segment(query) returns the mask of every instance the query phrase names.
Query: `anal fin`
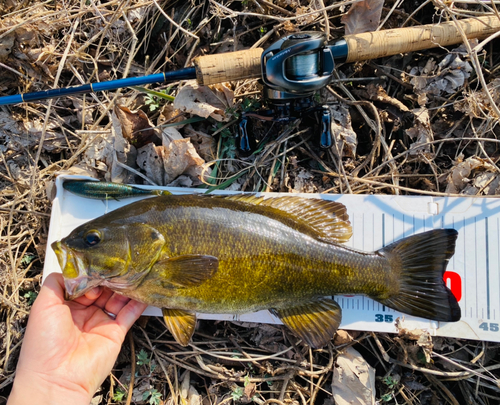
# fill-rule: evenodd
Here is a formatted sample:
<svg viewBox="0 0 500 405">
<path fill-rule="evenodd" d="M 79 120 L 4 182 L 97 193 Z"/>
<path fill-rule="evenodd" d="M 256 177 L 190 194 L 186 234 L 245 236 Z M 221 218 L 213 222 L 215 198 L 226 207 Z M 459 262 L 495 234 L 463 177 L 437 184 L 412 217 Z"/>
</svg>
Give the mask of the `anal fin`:
<svg viewBox="0 0 500 405">
<path fill-rule="evenodd" d="M 194 332 L 196 323 L 196 314 L 182 310 L 178 309 L 173 309 L 163 308 L 162 313 L 168 329 L 178 343 L 183 346 L 187 346 Z"/>
<path fill-rule="evenodd" d="M 320 348 L 326 345 L 334 336 L 341 322 L 341 308 L 334 300 L 326 298 L 322 298 L 311 301 L 286 309 L 273 309 L 269 310 L 275 315 L 278 316 L 283 323 L 310 346 L 313 348 Z"/>
</svg>

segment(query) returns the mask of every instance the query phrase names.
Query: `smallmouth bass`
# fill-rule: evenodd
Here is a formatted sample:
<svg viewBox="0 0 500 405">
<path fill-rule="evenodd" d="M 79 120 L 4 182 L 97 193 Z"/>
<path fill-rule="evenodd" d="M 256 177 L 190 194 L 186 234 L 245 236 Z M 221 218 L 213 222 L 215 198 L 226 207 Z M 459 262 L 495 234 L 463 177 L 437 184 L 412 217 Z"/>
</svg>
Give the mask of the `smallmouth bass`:
<svg viewBox="0 0 500 405">
<path fill-rule="evenodd" d="M 408 314 L 439 321 L 458 321 L 461 315 L 458 303 L 442 278 L 448 262 L 454 253 L 457 231 L 453 229 L 433 230 L 399 240 L 375 252 L 364 252 L 341 245 L 351 237 L 352 230 L 344 205 L 336 202 L 290 196 L 270 198 L 242 195 L 223 197 L 196 195 L 168 195 L 145 199 L 110 212 L 77 228 L 68 236 L 52 244 L 62 270 L 69 298 L 76 298 L 97 285 L 102 285 L 133 299 L 161 308 L 169 330 L 180 344 L 187 345 L 194 331 L 197 312 L 235 314 L 269 309 L 289 328 L 313 348 L 322 347 L 333 337 L 341 321 L 341 309 L 333 299 L 325 297 L 337 294 L 364 294 L 389 307 Z"/>
</svg>

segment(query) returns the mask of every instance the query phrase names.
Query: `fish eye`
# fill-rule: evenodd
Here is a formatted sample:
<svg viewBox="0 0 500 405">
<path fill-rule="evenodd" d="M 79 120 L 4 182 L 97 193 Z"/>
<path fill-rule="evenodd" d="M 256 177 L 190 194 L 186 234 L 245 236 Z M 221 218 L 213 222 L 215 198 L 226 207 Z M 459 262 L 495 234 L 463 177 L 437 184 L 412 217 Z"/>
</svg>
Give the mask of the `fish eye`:
<svg viewBox="0 0 500 405">
<path fill-rule="evenodd" d="M 90 246 L 94 246 L 98 244 L 101 240 L 101 236 L 99 232 L 95 230 L 91 230 L 84 236 L 84 240 L 87 245 Z"/>
</svg>

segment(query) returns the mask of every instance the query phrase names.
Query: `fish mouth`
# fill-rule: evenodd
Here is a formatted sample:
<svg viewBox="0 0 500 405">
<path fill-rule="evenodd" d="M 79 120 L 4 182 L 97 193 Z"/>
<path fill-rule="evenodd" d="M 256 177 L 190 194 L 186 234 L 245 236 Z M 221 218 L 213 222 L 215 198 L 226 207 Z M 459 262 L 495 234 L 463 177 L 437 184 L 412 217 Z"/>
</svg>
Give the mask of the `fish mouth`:
<svg viewBox="0 0 500 405">
<path fill-rule="evenodd" d="M 102 280 L 91 277 L 88 275 L 86 261 L 82 253 L 72 250 L 60 241 L 56 241 L 51 246 L 56 255 L 63 274 L 65 286 L 65 300 L 72 300 L 83 295 L 88 291 L 100 284 Z"/>
<path fill-rule="evenodd" d="M 86 276 L 82 276 L 74 279 L 65 279 L 65 300 L 73 300 L 84 295 L 87 292 L 101 283 L 101 280 L 96 279 L 92 279 Z"/>
</svg>

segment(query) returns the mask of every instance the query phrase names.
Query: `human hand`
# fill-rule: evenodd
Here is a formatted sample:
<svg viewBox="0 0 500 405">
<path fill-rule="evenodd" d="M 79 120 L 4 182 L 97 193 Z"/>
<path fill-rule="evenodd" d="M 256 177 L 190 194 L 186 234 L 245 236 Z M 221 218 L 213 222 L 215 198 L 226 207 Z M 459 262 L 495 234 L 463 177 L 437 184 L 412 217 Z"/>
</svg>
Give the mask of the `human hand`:
<svg viewBox="0 0 500 405">
<path fill-rule="evenodd" d="M 18 363 L 12 392 L 8 400 L 8 405 L 29 404 L 89 404 L 92 397 L 113 367 L 127 332 L 145 309 L 146 305 L 114 293 L 110 289 L 96 288 L 76 300 L 68 302 L 64 300 L 64 282 L 61 274 L 50 274 L 45 281 L 31 311 Z M 115 320 L 104 311 L 117 315 Z"/>
</svg>

